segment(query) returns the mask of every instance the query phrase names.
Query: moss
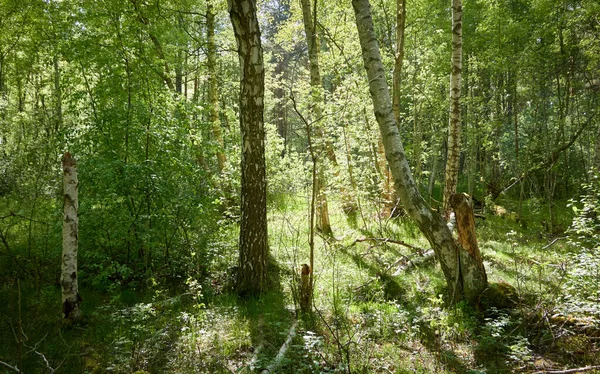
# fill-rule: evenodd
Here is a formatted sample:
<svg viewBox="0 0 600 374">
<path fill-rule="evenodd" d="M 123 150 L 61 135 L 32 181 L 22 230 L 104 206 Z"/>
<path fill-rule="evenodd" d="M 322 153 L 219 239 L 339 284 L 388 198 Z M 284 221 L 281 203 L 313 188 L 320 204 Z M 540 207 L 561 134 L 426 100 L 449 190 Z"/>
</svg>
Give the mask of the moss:
<svg viewBox="0 0 600 374">
<path fill-rule="evenodd" d="M 515 306 L 518 299 L 516 289 L 511 285 L 503 281 L 495 283 L 490 283 L 488 287 L 482 294 L 480 298 L 480 305 L 485 310 L 492 308 L 503 309 L 509 309 Z"/>
</svg>

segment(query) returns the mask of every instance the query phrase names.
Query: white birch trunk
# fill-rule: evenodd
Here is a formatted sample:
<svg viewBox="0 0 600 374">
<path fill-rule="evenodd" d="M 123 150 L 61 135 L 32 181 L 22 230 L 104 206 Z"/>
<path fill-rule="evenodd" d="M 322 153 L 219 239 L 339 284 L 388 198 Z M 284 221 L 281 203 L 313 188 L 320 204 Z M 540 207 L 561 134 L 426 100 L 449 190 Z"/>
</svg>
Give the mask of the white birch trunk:
<svg viewBox="0 0 600 374">
<path fill-rule="evenodd" d="M 443 211 L 446 218 L 448 217 L 451 207 L 449 202 L 450 196 L 456 193 L 456 189 L 458 178 L 460 153 L 461 129 L 461 112 L 460 103 L 462 79 L 462 0 L 452 0 L 452 66 L 450 82 L 450 110 L 449 121 L 448 144 L 448 154 L 446 167 L 444 193 L 443 198 Z"/>
<path fill-rule="evenodd" d="M 69 152 L 66 152 L 63 157 L 62 164 L 63 164 L 64 206 L 64 215 L 62 235 L 63 244 L 61 274 L 62 300 L 62 309 L 64 318 L 73 321 L 78 319 L 81 315 L 80 304 L 81 299 L 78 290 L 77 267 L 78 239 L 78 184 L 76 162 Z"/>
<path fill-rule="evenodd" d="M 487 282 L 477 282 L 476 280 L 486 279 L 480 274 L 471 274 L 470 271 L 486 271 L 481 267 L 468 264 L 475 261 L 465 250 L 458 246 L 442 217 L 430 208 L 423 199 L 418 190 L 405 155 L 398 128 L 394 118 L 389 91 L 370 12 L 370 5 L 368 0 L 352 0 L 355 12 L 358 31 L 365 68 L 368 76 L 370 91 L 375 113 L 383 139 L 386 157 L 394 180 L 395 187 L 401 202 L 409 215 L 416 223 L 433 248 L 440 263 L 447 283 L 456 301 L 462 297 L 470 301 L 475 301 L 478 296 L 487 286 Z"/>
<path fill-rule="evenodd" d="M 240 130 L 242 141 L 241 174 L 241 212 L 240 225 L 238 290 L 240 294 L 254 295 L 266 290 L 268 256 L 266 198 L 265 133 L 263 116 L 264 108 L 264 74 L 263 53 L 259 26 L 257 16 L 256 4 L 254 0 L 228 0 L 229 12 L 237 43 L 240 66 L 241 89 L 240 96 Z"/>
</svg>

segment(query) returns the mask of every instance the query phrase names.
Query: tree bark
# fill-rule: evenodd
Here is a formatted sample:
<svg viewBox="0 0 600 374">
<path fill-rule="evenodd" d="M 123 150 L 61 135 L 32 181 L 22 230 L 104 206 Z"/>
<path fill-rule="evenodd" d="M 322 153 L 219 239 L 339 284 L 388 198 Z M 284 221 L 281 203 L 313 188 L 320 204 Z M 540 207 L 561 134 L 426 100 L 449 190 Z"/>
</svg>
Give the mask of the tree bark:
<svg viewBox="0 0 600 374">
<path fill-rule="evenodd" d="M 54 79 L 54 88 L 55 108 L 56 112 L 55 125 L 55 133 L 58 133 L 63 124 L 62 96 L 62 91 L 60 83 L 61 75 L 59 64 L 59 57 L 55 54 L 53 57 Z"/>
<path fill-rule="evenodd" d="M 600 125 L 598 129 L 598 134 L 596 138 L 595 145 L 595 159 L 594 164 L 596 173 L 600 174 Z"/>
<path fill-rule="evenodd" d="M 224 151 L 224 143 L 219 116 L 219 104 L 217 78 L 217 70 L 216 66 L 217 50 L 215 40 L 215 16 L 213 0 L 207 0 L 206 20 L 207 34 L 207 46 L 208 54 L 207 58 L 208 72 L 208 94 L 210 106 L 209 107 L 209 114 L 213 135 L 218 148 L 216 154 L 219 173 L 222 173 L 226 162 L 226 157 Z"/>
<path fill-rule="evenodd" d="M 414 89 L 413 92 L 413 129 L 414 133 L 413 140 L 413 162 L 415 171 L 415 175 L 416 183 L 418 187 L 421 185 L 422 169 L 421 154 L 422 156 L 422 127 L 421 122 L 418 117 L 419 115 L 417 101 Z M 416 78 L 413 81 L 413 88 L 416 84 Z"/>
<path fill-rule="evenodd" d="M 238 292 L 242 295 L 253 295 L 264 291 L 266 287 L 268 256 L 266 198 L 265 135 L 263 118 L 264 104 L 264 70 L 260 31 L 257 16 L 255 0 L 228 0 L 228 7 L 237 43 L 240 66 L 241 89 L 240 96 L 240 121 L 242 144 L 241 167 L 241 214 L 239 248 Z"/>
<path fill-rule="evenodd" d="M 62 303 L 63 318 L 73 321 L 77 320 L 81 316 L 80 303 L 81 299 L 78 290 L 77 267 L 78 237 L 78 184 L 76 162 L 69 152 L 65 152 L 62 162 L 63 166 L 64 206 L 64 215 L 62 235 L 63 245 L 61 271 Z"/>
<path fill-rule="evenodd" d="M 396 0 L 396 50 L 395 63 L 393 73 L 393 104 L 394 116 L 397 124 L 400 125 L 400 105 L 402 73 L 404 54 L 406 14 L 406 0 Z"/>
<path fill-rule="evenodd" d="M 432 164 L 430 172 L 428 184 L 428 188 L 427 192 L 430 199 L 430 204 L 433 196 L 436 178 L 438 171 L 439 158 L 439 154 L 441 146 L 440 142 L 436 141 L 435 138 L 431 140 L 433 141 L 432 150 Z"/>
<path fill-rule="evenodd" d="M 6 93 L 5 80 L 5 73 L 4 75 L 5 67 L 5 55 L 3 51 L 0 51 L 0 98 L 4 97 Z"/>
<path fill-rule="evenodd" d="M 400 106 L 402 74 L 404 55 L 405 34 L 406 12 L 406 0 L 396 0 L 396 47 L 395 62 L 392 80 L 393 84 L 392 93 L 392 105 L 396 124 L 400 127 Z M 389 169 L 385 160 L 385 156 L 383 148 L 383 141 L 379 139 L 378 155 L 380 158 L 380 169 L 383 182 L 383 190 L 381 195 L 383 202 L 383 209 L 382 214 L 386 217 L 399 214 L 401 210 L 398 198 L 392 186 L 392 180 Z"/>
<path fill-rule="evenodd" d="M 313 103 L 313 124 L 317 137 L 318 162 L 317 183 L 317 225 L 319 230 L 327 235 L 332 235 L 332 230 L 329 217 L 327 199 L 325 191 L 327 185 L 325 174 L 324 166 L 321 155 L 325 152 L 333 163 L 337 164 L 333 151 L 325 138 L 325 134 L 322 127 L 319 122 L 323 116 L 323 112 L 322 108 L 323 102 L 322 88 L 318 56 L 318 40 L 315 27 L 316 13 L 316 2 L 315 8 L 311 10 L 310 0 L 301 0 L 304 26 L 308 48 L 311 91 L 311 96 Z"/>
<path fill-rule="evenodd" d="M 299 302 L 301 311 L 307 313 L 311 311 L 312 291 L 312 281 L 311 283 L 312 274 L 310 266 L 307 263 L 302 265 L 300 280 L 300 298 Z"/>
<path fill-rule="evenodd" d="M 365 68 L 367 72 L 371 96 L 375 113 L 383 139 L 386 156 L 393 177 L 396 190 L 401 201 L 408 214 L 416 223 L 433 248 L 440 263 L 448 286 L 452 290 L 455 302 L 463 296 L 469 301 L 475 301 L 475 296 L 484 290 L 487 284 L 474 284 L 468 280 L 473 276 L 461 272 L 461 265 L 463 261 L 469 263 L 474 260 L 467 251 L 458 246 L 442 217 L 430 208 L 423 199 L 418 190 L 405 155 L 398 128 L 394 119 L 389 91 L 387 85 L 384 70 L 374 29 L 368 0 L 352 0 L 353 4 Z M 477 268 L 468 265 L 466 269 Z"/>
<path fill-rule="evenodd" d="M 487 284 L 487 276 L 484 267 L 476 236 L 475 227 L 475 219 L 472 205 L 467 194 L 462 193 L 452 195 L 450 199 L 450 204 L 455 213 L 456 222 L 458 234 L 458 242 L 467 253 L 469 257 L 460 255 L 460 268 L 463 282 L 465 297 L 467 299 L 476 299 L 479 295 L 478 293 L 472 295 L 466 294 L 473 290 L 477 290 L 480 284 Z M 464 283 L 469 283 L 465 286 Z"/>
<path fill-rule="evenodd" d="M 452 0 L 452 66 L 450 82 L 450 114 L 448 138 L 448 154 L 446 166 L 443 206 L 444 217 L 447 219 L 451 208 L 449 202 L 451 196 L 455 193 L 458 180 L 461 134 L 461 110 L 460 105 L 462 74 L 462 0 Z"/>
</svg>

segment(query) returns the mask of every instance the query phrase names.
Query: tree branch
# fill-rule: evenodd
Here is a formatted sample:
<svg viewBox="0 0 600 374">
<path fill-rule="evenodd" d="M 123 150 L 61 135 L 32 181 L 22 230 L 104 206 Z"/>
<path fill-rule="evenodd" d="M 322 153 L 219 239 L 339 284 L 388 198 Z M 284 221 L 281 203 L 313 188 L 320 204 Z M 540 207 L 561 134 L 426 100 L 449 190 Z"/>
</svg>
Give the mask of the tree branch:
<svg viewBox="0 0 600 374">
<path fill-rule="evenodd" d="M 15 366 L 13 366 L 5 362 L 1 361 L 0 362 L 0 366 L 3 366 L 8 369 L 15 371 L 17 373 L 21 373 L 21 371 Z"/>
</svg>

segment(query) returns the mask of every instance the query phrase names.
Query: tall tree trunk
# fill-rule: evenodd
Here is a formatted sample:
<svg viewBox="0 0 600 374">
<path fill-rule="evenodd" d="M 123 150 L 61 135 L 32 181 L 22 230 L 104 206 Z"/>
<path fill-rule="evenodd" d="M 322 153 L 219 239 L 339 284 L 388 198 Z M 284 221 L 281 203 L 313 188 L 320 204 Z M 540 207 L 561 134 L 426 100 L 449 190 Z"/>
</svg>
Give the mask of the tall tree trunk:
<svg viewBox="0 0 600 374">
<path fill-rule="evenodd" d="M 452 66 L 450 82 L 450 115 L 448 137 L 448 154 L 446 166 L 445 181 L 443 201 L 443 210 L 445 218 L 447 219 L 451 208 L 449 201 L 451 195 L 455 193 L 458 179 L 460 152 L 461 122 L 461 112 L 460 103 L 461 91 L 462 69 L 462 0 L 452 0 Z"/>
<path fill-rule="evenodd" d="M 432 167 L 429 175 L 428 188 L 428 195 L 430 199 L 430 203 L 432 202 L 436 178 L 437 177 L 439 161 L 440 158 L 439 154 L 441 146 L 440 142 L 433 139 L 432 154 L 433 161 L 432 162 Z"/>
<path fill-rule="evenodd" d="M 440 263 L 448 286 L 451 290 L 455 301 L 462 297 L 469 301 L 474 302 L 487 285 L 485 270 L 479 259 L 473 256 L 457 244 L 442 217 L 430 208 L 423 199 L 418 190 L 405 155 L 398 128 L 394 118 L 389 91 L 387 85 L 383 66 L 375 33 L 368 0 L 352 0 L 353 4 L 365 68 L 367 72 L 370 91 L 375 113 L 383 139 L 386 156 L 394 181 L 396 190 L 401 201 L 408 214 L 416 223 L 433 248 Z"/>
<path fill-rule="evenodd" d="M 285 53 L 281 53 L 282 58 L 276 61 L 273 73 L 273 78 L 277 83 L 273 91 L 275 103 L 273 107 L 273 115 L 279 136 L 283 139 L 283 149 L 281 153 L 281 157 L 284 158 L 287 150 L 287 132 L 288 128 L 287 117 L 287 107 L 285 103 L 286 101 L 284 73 L 288 66 L 288 59 Z"/>
<path fill-rule="evenodd" d="M 404 54 L 405 34 L 406 12 L 406 0 L 396 0 L 396 48 L 395 61 L 393 73 L 392 105 L 396 123 L 399 127 L 401 122 L 400 113 L 400 108 L 401 88 Z M 379 139 L 378 155 L 380 159 L 380 170 L 383 181 L 382 199 L 384 204 L 382 214 L 387 217 L 400 213 L 398 198 L 393 188 L 391 175 L 385 159 L 383 143 L 382 139 Z"/>
<path fill-rule="evenodd" d="M 414 151 L 413 151 L 415 174 L 416 183 L 418 187 L 421 185 L 422 167 L 421 157 L 422 153 L 422 129 L 421 123 L 418 119 L 419 114 L 418 109 L 416 96 L 413 90 L 413 128 L 414 134 L 413 145 Z"/>
<path fill-rule="evenodd" d="M 265 132 L 263 119 L 264 103 L 264 70 L 260 31 L 257 16 L 255 0 L 228 0 L 228 7 L 237 43 L 240 66 L 241 89 L 240 96 L 240 123 L 242 143 L 241 168 L 241 214 L 239 248 L 238 291 L 242 294 L 257 294 L 265 290 L 267 274 L 268 254 L 267 231 L 265 150 Z"/>
<path fill-rule="evenodd" d="M 175 91 L 182 96 L 183 92 L 184 70 L 184 65 L 185 59 L 184 54 L 187 55 L 187 51 L 184 51 L 180 43 L 177 43 L 176 61 L 175 72 Z M 180 30 L 184 29 L 183 23 L 183 19 L 179 14 L 178 19 L 178 25 Z"/>
<path fill-rule="evenodd" d="M 57 133 L 62 126 L 63 122 L 62 97 L 62 92 L 60 82 L 60 73 L 59 60 L 58 55 L 53 55 L 54 79 L 54 94 L 56 115 L 55 122 L 55 133 Z"/>
<path fill-rule="evenodd" d="M 321 155 L 327 152 L 329 157 L 333 151 L 325 138 L 325 134 L 322 127 L 319 122 L 323 116 L 323 99 L 318 56 L 318 50 L 319 46 L 315 27 L 316 25 L 316 0 L 314 9 L 311 10 L 310 0 L 301 0 L 303 15 L 304 27 L 308 49 L 311 91 L 311 95 L 313 103 L 313 126 L 318 137 L 317 142 L 324 145 L 317 147 L 318 151 L 317 164 L 317 177 L 316 181 L 317 187 L 317 226 L 321 232 L 331 236 L 332 232 L 329 218 L 328 207 L 325 191 L 327 185 L 325 176 L 324 163 L 319 161 L 322 159 Z"/>
<path fill-rule="evenodd" d="M 0 52 L 0 98 L 4 97 L 6 93 L 5 86 L 5 73 L 4 75 L 5 69 L 5 55 L 1 50 Z"/>
<path fill-rule="evenodd" d="M 219 103 L 217 81 L 217 71 L 216 64 L 217 52 L 215 40 L 215 15 L 214 11 L 213 0 L 207 0 L 206 20 L 207 34 L 207 46 L 208 54 L 207 58 L 208 72 L 208 88 L 210 119 L 214 139 L 218 147 L 216 155 L 218 164 L 219 173 L 222 173 L 225 165 L 226 159 L 224 151 L 224 144 L 219 116 Z"/>
<path fill-rule="evenodd" d="M 600 125 L 598 129 L 598 134 L 596 138 L 595 145 L 595 159 L 594 161 L 595 171 L 600 174 Z"/>
<path fill-rule="evenodd" d="M 393 105 L 394 115 L 397 125 L 400 125 L 400 105 L 402 73 L 404 54 L 405 35 L 406 13 L 406 0 L 396 0 L 396 50 L 395 63 L 393 73 Z"/>
<path fill-rule="evenodd" d="M 69 152 L 66 152 L 63 157 L 62 164 L 63 164 L 64 210 L 64 215 L 62 235 L 63 245 L 61 269 L 62 305 L 63 318 L 73 321 L 77 320 L 81 316 L 80 303 L 81 299 L 78 290 L 77 258 L 78 246 L 78 184 L 76 162 Z"/>
</svg>

